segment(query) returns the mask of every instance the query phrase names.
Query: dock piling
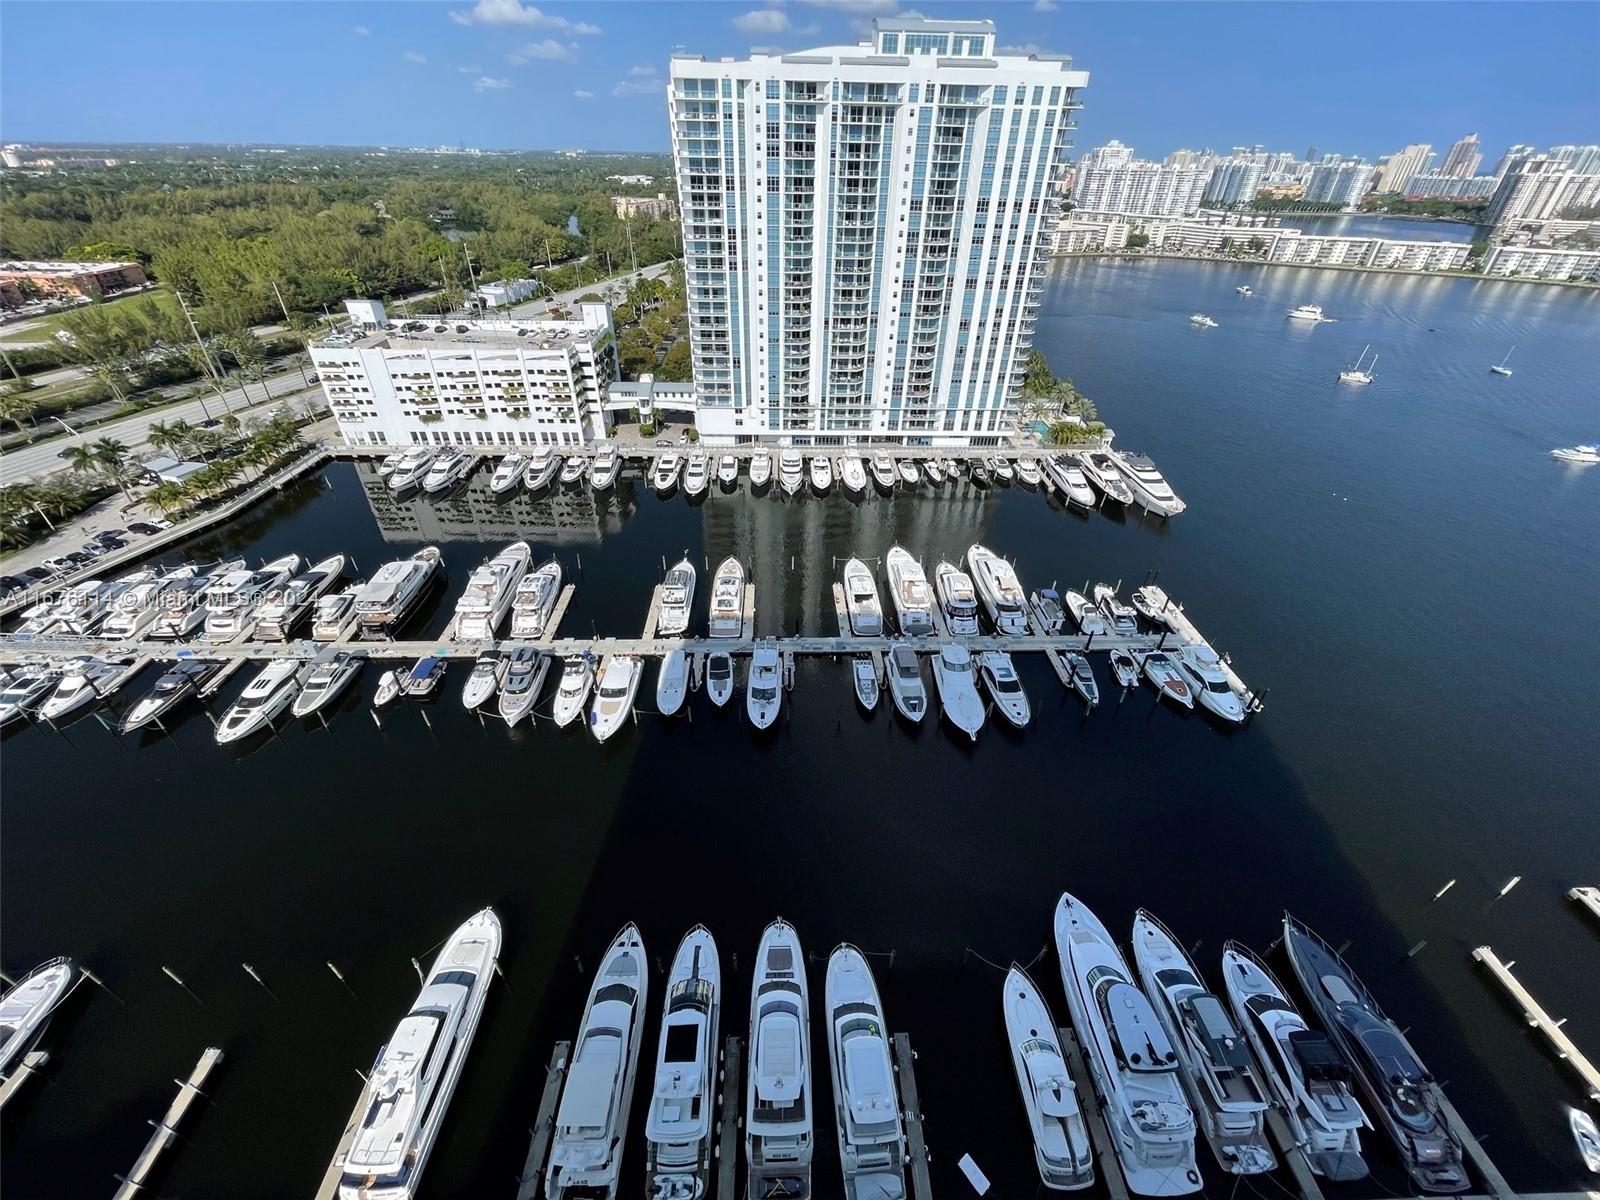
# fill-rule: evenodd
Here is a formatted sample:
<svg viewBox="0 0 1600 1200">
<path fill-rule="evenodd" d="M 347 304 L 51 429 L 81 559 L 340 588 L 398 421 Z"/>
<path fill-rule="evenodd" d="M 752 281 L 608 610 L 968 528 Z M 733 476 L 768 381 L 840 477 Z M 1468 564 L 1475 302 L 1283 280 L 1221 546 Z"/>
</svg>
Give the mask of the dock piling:
<svg viewBox="0 0 1600 1200">
<path fill-rule="evenodd" d="M 201 1000 L 175 972 L 169 967 L 163 965 L 160 970 L 195 1000 L 197 1004 L 204 1004 Z"/>
</svg>

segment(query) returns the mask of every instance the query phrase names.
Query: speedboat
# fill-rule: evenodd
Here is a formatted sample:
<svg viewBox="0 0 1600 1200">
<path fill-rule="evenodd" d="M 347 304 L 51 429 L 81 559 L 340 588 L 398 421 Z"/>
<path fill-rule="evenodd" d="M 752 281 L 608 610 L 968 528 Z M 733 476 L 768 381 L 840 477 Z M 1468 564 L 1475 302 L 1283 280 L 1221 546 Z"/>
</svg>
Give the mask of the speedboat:
<svg viewBox="0 0 1600 1200">
<path fill-rule="evenodd" d="M 45 721 L 58 721 L 109 696 L 125 682 L 127 661 L 117 662 L 86 656 L 71 660 L 59 677 L 53 690 L 38 707 L 38 716 Z"/>
<path fill-rule="evenodd" d="M 632 711 L 642 671 L 642 662 L 637 656 L 616 653 L 607 659 L 598 680 L 590 721 L 590 728 L 597 741 L 603 743 L 621 727 Z"/>
<path fill-rule="evenodd" d="M 905 549 L 897 545 L 891 548 L 885 560 L 891 598 L 895 609 L 898 627 L 901 634 L 911 636 L 926 634 L 933 632 L 932 609 L 933 597 L 921 564 Z"/>
<path fill-rule="evenodd" d="M 445 661 L 433 655 L 424 655 L 415 662 L 410 671 L 399 679 L 399 691 L 408 697 L 424 698 L 433 694 L 442 680 L 446 670 Z"/>
<path fill-rule="evenodd" d="M 1192 709 L 1195 701 L 1194 691 L 1170 654 L 1157 650 L 1142 655 L 1142 673 L 1156 689 L 1159 695 L 1170 699 L 1187 709 Z"/>
<path fill-rule="evenodd" d="M 1586 1167 L 1592 1173 L 1600 1174 L 1600 1129 L 1592 1117 L 1578 1109 L 1569 1107 L 1569 1128 Z"/>
<path fill-rule="evenodd" d="M 1047 636 L 1057 636 L 1065 629 L 1066 613 L 1060 594 L 1052 588 L 1035 589 L 1029 596 L 1029 613 L 1039 632 Z"/>
<path fill-rule="evenodd" d="M 1070 893 L 1063 893 L 1055 909 L 1054 934 L 1068 1007 L 1085 1054 L 1107 1126 L 1129 1190 L 1143 1196 L 1187 1195 L 1199 1191 L 1202 1181 L 1194 1158 L 1195 1121 L 1177 1076 L 1177 1056 L 1146 995 L 1136 985 L 1121 953 L 1102 922 Z"/>
<path fill-rule="evenodd" d="M 486 652 L 477 658 L 461 693 L 462 704 L 469 711 L 474 711 L 494 696 L 506 674 L 508 663 L 505 657 L 495 652 Z"/>
<path fill-rule="evenodd" d="M 378 1055 L 356 1112 L 362 1114 L 341 1164 L 338 1200 L 410 1200 L 414 1197 L 472 1043 L 494 976 L 502 938 L 498 916 L 487 907 L 469 919 L 447 939 L 416 999 Z"/>
<path fill-rule="evenodd" d="M 529 461 L 527 457 L 519 452 L 512 452 L 501 459 L 491 477 L 490 488 L 492 493 L 498 495 L 514 490 L 520 485 Z"/>
<path fill-rule="evenodd" d="M 1386 1016 L 1364 984 L 1332 948 L 1308 928 L 1285 913 L 1283 928 L 1286 950 L 1297 979 L 1322 1024 L 1352 1066 L 1368 1102 L 1368 1107 L 1389 1135 L 1414 1182 L 1425 1191 L 1448 1193 L 1465 1191 L 1470 1183 L 1460 1142 L 1440 1108 L 1436 1084 L 1396 1024 Z"/>
<path fill-rule="evenodd" d="M 219 661 L 187 658 L 179 661 L 159 677 L 152 689 L 133 704 L 124 715 L 118 727 L 119 733 L 129 733 L 159 720 L 184 700 L 197 694 L 203 687 L 224 665 Z"/>
<path fill-rule="evenodd" d="M 198 566 L 188 564 L 123 591 L 114 598 L 111 611 L 102 622 L 97 637 L 110 640 L 136 639 L 152 627 L 174 602 L 181 602 L 187 595 L 188 584 L 199 574 Z"/>
<path fill-rule="evenodd" d="M 1235 288 L 1237 294 L 1248 297 L 1254 294 L 1253 289 L 1247 285 L 1241 285 Z"/>
<path fill-rule="evenodd" d="M 696 451 L 688 456 L 683 478 L 683 489 L 687 497 L 698 497 L 706 492 L 710 479 L 710 469 L 707 455 L 702 451 Z"/>
<path fill-rule="evenodd" d="M 831 486 L 833 481 L 833 470 L 831 461 L 826 455 L 813 456 L 810 462 L 810 479 L 813 489 L 819 494 L 825 494 Z"/>
<path fill-rule="evenodd" d="M 531 551 L 527 542 L 520 541 L 509 545 L 475 569 L 470 576 L 455 609 L 455 634 L 462 641 L 478 641 L 491 639 L 511 608 L 519 585 L 529 565 Z"/>
<path fill-rule="evenodd" d="M 1015 470 L 1017 481 L 1025 487 L 1032 489 L 1038 487 L 1041 481 L 1041 468 L 1038 460 L 1031 458 L 1019 458 L 1016 463 Z"/>
<path fill-rule="evenodd" d="M 1311 1030 L 1267 965 L 1240 943 L 1229 941 L 1223 947 L 1222 962 L 1224 988 L 1234 1015 L 1256 1055 L 1263 1076 L 1286 1119 L 1293 1143 L 1302 1148 L 1312 1172 L 1331 1180 L 1350 1181 L 1364 1178 L 1369 1171 L 1361 1154 L 1359 1130 L 1369 1123 L 1351 1092 L 1351 1072 L 1342 1055 L 1324 1033 Z"/>
<path fill-rule="evenodd" d="M 984 721 L 985 709 L 977 688 L 973 659 L 967 648 L 958 644 L 942 645 L 932 660 L 933 672 L 943 714 L 959 729 L 975 741 Z"/>
<path fill-rule="evenodd" d="M 657 635 L 665 637 L 683 635 L 688 628 L 691 619 L 697 576 L 696 568 L 686 556 L 668 571 L 661 585 Z"/>
<path fill-rule="evenodd" d="M 435 453 L 430 447 L 418 446 L 406 450 L 388 476 L 387 485 L 391 492 L 399 493 L 421 484 L 429 472 Z"/>
<path fill-rule="evenodd" d="M 325 660 L 315 662 L 306 675 L 305 680 L 293 703 L 292 712 L 295 717 L 309 716 L 332 704 L 361 671 L 362 660 L 347 652 L 342 651 Z"/>
<path fill-rule="evenodd" d="M 505 668 L 500 685 L 497 714 L 512 728 L 530 712 L 542 688 L 549 666 L 550 658 L 529 647 L 517 647 L 504 658 Z"/>
<path fill-rule="evenodd" d="M 1202 328 L 1214 328 L 1218 327 L 1218 322 L 1206 314 L 1197 312 L 1191 316 L 1190 322 L 1196 326 Z"/>
<path fill-rule="evenodd" d="M 1238 723 L 1244 720 L 1246 711 L 1243 699 L 1231 686 L 1227 673 L 1214 649 L 1205 643 L 1185 645 L 1172 657 L 1190 685 L 1191 690 L 1202 706 L 1217 716 L 1229 722 Z"/>
<path fill-rule="evenodd" d="M 862 459 L 857 455 L 846 455 L 839 460 L 839 478 L 845 489 L 853 495 L 859 496 L 864 494 L 867 486 L 867 473 Z"/>
<path fill-rule="evenodd" d="M 917 461 L 910 459 L 903 459 L 898 462 L 897 467 L 901 482 L 909 486 L 916 486 L 919 477 Z"/>
<path fill-rule="evenodd" d="M 708 1195 L 713 1159 L 714 1125 L 720 1044 L 721 980 L 719 955 L 712 935 L 698 924 L 682 940 L 668 972 L 653 1087 L 646 1119 L 646 1190 L 652 1200 L 700 1200 Z"/>
<path fill-rule="evenodd" d="M 1138 614 L 1155 624 L 1171 627 L 1172 623 L 1169 617 L 1169 609 L 1174 610 L 1178 607 L 1163 589 L 1154 585 L 1143 585 L 1132 592 L 1132 603 Z"/>
<path fill-rule="evenodd" d="M 1003 985 L 1003 1013 L 1007 1038 L 1023 1103 L 1027 1112 L 1037 1167 L 1043 1184 L 1051 1190 L 1076 1190 L 1094 1183 L 1093 1147 L 1071 1074 L 1058 1043 L 1057 1026 L 1043 997 L 1023 969 L 1013 962 Z"/>
<path fill-rule="evenodd" d="M 555 1117 L 545 1190 L 546 1200 L 615 1200 L 645 1019 L 649 970 L 638 928 L 630 923 L 618 934 L 604 954 L 585 1007 Z"/>
<path fill-rule="evenodd" d="M 716 473 L 719 484 L 727 490 L 737 484 L 739 469 L 737 458 L 731 454 L 723 454 L 719 460 Z"/>
<path fill-rule="evenodd" d="M 154 623 L 148 630 L 146 637 L 157 640 L 187 640 L 202 627 L 208 615 L 207 602 L 211 594 L 211 588 L 224 577 L 244 568 L 244 559 L 232 559 L 207 569 L 206 573 L 197 575 L 168 597 Z"/>
<path fill-rule="evenodd" d="M 1108 500 L 1126 505 L 1134 502 L 1134 495 L 1126 480 L 1110 456 L 1105 451 L 1093 451 L 1073 456 L 1085 478 Z"/>
<path fill-rule="evenodd" d="M 325 642 L 336 640 L 344 636 L 355 620 L 355 601 L 364 585 L 354 584 L 337 593 L 325 594 L 316 601 L 313 611 L 310 633 L 312 640 Z"/>
<path fill-rule="evenodd" d="M 897 1200 L 907 1195 L 905 1176 L 906 1146 L 891 1056 L 887 1023 L 872 972 L 863 953 L 848 944 L 837 947 L 829 957 L 825 987 L 829 1057 L 845 1200 Z"/>
<path fill-rule="evenodd" d="M 0 727 L 9 724 L 14 720 L 26 718 L 32 709 L 47 695 L 54 690 L 61 677 L 61 669 L 55 666 L 38 665 L 24 667 L 0 693 Z"/>
<path fill-rule="evenodd" d="M 1553 449 L 1550 455 L 1561 461 L 1577 464 L 1588 465 L 1600 463 L 1600 446 L 1592 444 L 1580 444 L 1573 447 Z"/>
<path fill-rule="evenodd" d="M 758 645 L 753 652 L 747 680 L 747 714 L 753 727 L 759 730 L 769 728 L 776 720 L 781 708 L 782 689 L 779 651 L 774 643 L 769 642 Z"/>
<path fill-rule="evenodd" d="M 265 564 L 259 570 L 230 572 L 215 581 L 206 593 L 205 637 L 209 640 L 220 641 L 236 638 L 248 629 L 257 610 L 272 593 L 280 591 L 300 568 L 301 558 L 296 554 L 290 554 Z"/>
<path fill-rule="evenodd" d="M 271 661 L 254 677 L 235 703 L 225 712 L 215 728 L 215 742 L 220 745 L 238 741 L 271 726 L 271 722 L 290 704 L 298 691 L 303 663 L 293 659 L 276 659 Z"/>
<path fill-rule="evenodd" d="M 1077 652 L 1066 651 L 1060 655 L 1069 669 L 1072 688 L 1089 707 L 1096 707 L 1099 702 L 1099 693 L 1098 684 L 1087 656 Z"/>
<path fill-rule="evenodd" d="M 783 492 L 788 495 L 793 495 L 799 492 L 804 482 L 804 465 L 802 456 L 797 451 L 786 450 L 781 453 L 779 467 L 779 481 Z"/>
<path fill-rule="evenodd" d="M 1096 499 L 1085 472 L 1075 455 L 1060 454 L 1045 458 L 1043 465 L 1044 476 L 1051 486 L 1068 501 L 1084 507 L 1094 507 Z"/>
<path fill-rule="evenodd" d="M 706 691 L 709 698 L 719 708 L 725 706 L 734 692 L 734 669 L 732 656 L 724 651 L 716 651 L 707 656 L 706 663 Z"/>
<path fill-rule="evenodd" d="M 1126 689 L 1137 685 L 1140 674 L 1140 664 L 1129 651 L 1122 649 L 1111 650 L 1109 657 L 1109 664 L 1114 678 L 1118 685 Z"/>
<path fill-rule="evenodd" d="M 811 1195 L 811 1171 L 814 1143 L 810 1013 L 804 954 L 794 928 L 780 918 L 765 928 L 757 950 L 751 989 L 744 1141 L 748 1174 L 747 1195 L 752 1198 L 783 1197 L 804 1200 Z"/>
<path fill-rule="evenodd" d="M 422 481 L 423 492 L 434 494 L 442 492 L 453 486 L 466 476 L 475 464 L 476 458 L 455 447 L 444 447 L 432 462 Z"/>
<path fill-rule="evenodd" d="M 882 610 L 872 573 L 861 559 L 852 558 L 844 565 L 843 586 L 847 616 L 851 631 L 856 637 L 877 637 L 883 634 Z"/>
<path fill-rule="evenodd" d="M 258 609 L 252 636 L 256 640 L 287 640 L 294 629 L 311 610 L 316 601 L 342 576 L 346 561 L 345 554 L 335 554 L 324 559 L 289 580 L 283 588 L 270 594 Z"/>
<path fill-rule="evenodd" d="M 974 544 L 967 551 L 967 564 L 979 596 L 997 632 L 1002 634 L 1015 635 L 1028 633 L 1025 595 L 1012 565 L 982 545 Z"/>
<path fill-rule="evenodd" d="M 978 596 L 971 577 L 954 564 L 947 561 L 937 563 L 935 574 L 935 587 L 950 634 L 957 636 L 975 635 L 979 632 L 978 615 Z"/>
<path fill-rule="evenodd" d="M 731 556 L 722 561 L 714 574 L 709 607 L 709 636 L 713 638 L 731 638 L 741 636 L 744 627 L 745 574 L 742 564 Z"/>
<path fill-rule="evenodd" d="M 871 658 L 864 656 L 856 656 L 851 659 L 854 690 L 858 701 L 866 711 L 870 712 L 876 709 L 881 692 L 876 668 Z"/>
<path fill-rule="evenodd" d="M 1104 617 L 1111 633 L 1123 637 L 1136 636 L 1139 631 L 1136 610 L 1121 600 L 1114 586 L 1102 583 L 1094 585 L 1093 594 L 1096 605 Z"/>
<path fill-rule="evenodd" d="M 1000 482 L 1008 485 L 1014 481 L 1016 473 L 1010 462 L 1005 458 L 997 456 L 988 460 L 988 467 L 992 475 Z"/>
<path fill-rule="evenodd" d="M 762 489 L 770 482 L 772 473 L 772 459 L 769 452 L 764 450 L 755 452 L 750 461 L 750 480 L 752 489 Z"/>
<path fill-rule="evenodd" d="M 1080 633 L 1086 636 L 1096 636 L 1105 634 L 1109 630 L 1105 617 L 1090 599 L 1078 591 L 1069 589 L 1063 595 L 1063 602 L 1077 625 Z"/>
<path fill-rule="evenodd" d="M 582 455 L 569 455 L 564 460 L 560 469 L 559 478 L 561 485 L 568 486 L 575 484 L 582 480 L 588 472 L 589 466 L 589 461 L 587 457 Z"/>
<path fill-rule="evenodd" d="M 381 708 L 393 702 L 400 695 L 402 680 L 395 670 L 390 669 L 383 672 L 379 677 L 378 685 L 374 692 L 373 703 L 374 708 Z"/>
<path fill-rule="evenodd" d="M 377 472 L 380 478 L 386 478 L 392 474 L 402 460 L 402 455 L 399 451 L 387 455 L 381 460 L 377 468 Z"/>
<path fill-rule="evenodd" d="M 582 714 L 586 706 L 592 689 L 594 678 L 593 665 L 586 653 L 564 659 L 562 674 L 557 693 L 553 703 L 552 717 L 558 728 L 565 727 Z"/>
<path fill-rule="evenodd" d="M 945 481 L 945 474 L 943 468 L 937 459 L 929 458 L 921 462 L 923 473 L 929 483 L 935 486 L 941 486 Z"/>
<path fill-rule="evenodd" d="M 563 459 L 552 448 L 546 447 L 535 451 L 530 457 L 523 475 L 523 483 L 526 490 L 531 493 L 536 493 L 549 486 L 563 468 L 564 464 Z"/>
<path fill-rule="evenodd" d="M 1186 506 L 1148 456 L 1134 451 L 1109 450 L 1105 453 L 1117 466 L 1126 478 L 1136 501 L 1149 512 L 1165 517 L 1177 516 L 1186 510 Z"/>
<path fill-rule="evenodd" d="M 1321 323 L 1330 320 L 1324 314 L 1323 309 L 1317 304 L 1301 304 L 1289 310 L 1286 315 L 1291 319 L 1310 321 L 1316 323 Z"/>
<path fill-rule="evenodd" d="M 513 598 L 510 636 L 514 639 L 538 639 L 544 637 L 562 588 L 563 571 L 560 562 L 553 558 L 538 569 L 525 575 L 518 584 Z"/>
<path fill-rule="evenodd" d="M 1169 930 L 1143 908 L 1135 914 L 1132 939 L 1134 959 L 1139 978 L 1177 1056 L 1180 1078 L 1185 1086 L 1192 1112 L 1224 1172 L 1241 1176 L 1261 1174 L 1276 1169 L 1277 1161 L 1266 1136 L 1265 1119 L 1270 1100 L 1249 1048 L 1222 1001 L 1207 990 L 1196 966 Z"/>
<path fill-rule="evenodd" d="M 658 458 L 652 468 L 650 479 L 651 485 L 658 495 L 666 495 L 676 487 L 681 466 L 681 459 L 676 453 L 666 452 Z"/>
<path fill-rule="evenodd" d="M 905 644 L 895 644 L 890 651 L 888 669 L 890 692 L 897 710 L 911 722 L 920 722 L 927 710 L 928 701 L 926 688 L 918 656 L 915 651 Z"/>
<path fill-rule="evenodd" d="M 895 485 L 896 473 L 894 462 L 891 456 L 886 453 L 877 453 L 871 458 L 869 466 L 871 475 L 876 485 L 884 491 L 892 491 Z"/>
<path fill-rule="evenodd" d="M 977 656 L 978 673 L 996 708 L 1011 725 L 1019 729 L 1027 726 L 1031 720 L 1031 707 L 1010 654 L 1003 651 L 984 651 Z"/>
<path fill-rule="evenodd" d="M 16 1067 L 39 1042 L 54 1011 L 71 991 L 77 972 L 70 958 L 57 957 L 43 963 L 26 974 L 0 997 L 0 1079 L 8 1079 Z"/>
<path fill-rule="evenodd" d="M 589 465 L 589 478 L 592 488 L 597 491 L 603 491 L 613 486 L 621 467 L 621 457 L 617 447 L 613 442 L 597 442 L 594 456 Z"/>
<path fill-rule="evenodd" d="M 658 674 L 656 689 L 657 708 L 661 715 L 669 716 L 677 714 L 686 699 L 689 685 L 689 660 L 686 652 L 680 647 L 664 656 Z"/>
<path fill-rule="evenodd" d="M 359 632 L 363 638 L 393 637 L 415 611 L 431 585 L 442 573 L 442 556 L 437 547 L 427 546 L 410 557 L 384 564 L 363 587 L 355 602 Z"/>
</svg>

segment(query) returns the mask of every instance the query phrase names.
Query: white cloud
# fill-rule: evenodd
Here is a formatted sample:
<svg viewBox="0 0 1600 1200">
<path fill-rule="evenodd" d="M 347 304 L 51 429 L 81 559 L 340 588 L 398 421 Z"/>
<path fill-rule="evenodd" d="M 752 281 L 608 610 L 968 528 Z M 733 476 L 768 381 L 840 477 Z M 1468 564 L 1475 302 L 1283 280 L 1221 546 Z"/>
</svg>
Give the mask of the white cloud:
<svg viewBox="0 0 1600 1200">
<path fill-rule="evenodd" d="M 1050 53 L 1037 44 L 1031 42 L 1024 44 L 999 45 L 996 49 L 997 53 L 1022 56 L 1037 55 L 1044 55 Z"/>
<path fill-rule="evenodd" d="M 564 44 L 553 39 L 545 39 L 541 41 L 529 43 L 507 55 L 507 61 L 513 65 L 523 65 L 530 61 L 574 60 L 578 49 L 576 44 Z"/>
<path fill-rule="evenodd" d="M 613 90 L 613 96 L 660 95 L 663 84 L 656 68 L 652 66 L 636 66 L 629 69 L 628 78 L 617 83 Z"/>
<path fill-rule="evenodd" d="M 402 61 L 413 64 L 426 64 L 428 61 L 427 57 L 415 51 L 407 50 L 402 55 Z"/>
<path fill-rule="evenodd" d="M 767 35 L 785 32 L 790 28 L 789 19 L 783 11 L 776 9 L 760 9 L 744 13 L 733 18 L 730 23 L 741 32 L 753 35 Z"/>
<path fill-rule="evenodd" d="M 509 89 L 514 86 L 509 79 L 489 77 L 485 75 L 478 78 L 473 85 L 473 91 L 480 94 L 489 91 Z"/>
<path fill-rule="evenodd" d="M 657 76 L 658 72 L 654 66 L 642 65 L 637 65 L 630 68 L 628 73 L 630 77 L 641 78 L 653 78 Z"/>
<path fill-rule="evenodd" d="M 874 15 L 887 15 L 896 13 L 898 6 L 897 0 L 801 0 L 807 5 L 857 14 Z"/>
<path fill-rule="evenodd" d="M 352 34 L 363 37 L 370 36 L 371 31 L 366 25 L 354 25 L 351 30 Z"/>
<path fill-rule="evenodd" d="M 586 100 L 595 98 L 595 93 L 587 90 L 578 89 L 573 92 L 575 98 Z"/>
<path fill-rule="evenodd" d="M 454 10 L 449 13 L 451 21 L 461 25 L 506 25 L 549 30 L 574 35 L 600 35 L 601 28 L 587 22 L 576 22 L 564 17 L 546 13 L 531 5 L 525 5 L 519 0 L 477 0 L 472 9 L 467 11 Z"/>
<path fill-rule="evenodd" d="M 1057 11 L 1058 5 L 1055 0 L 1036 0 L 1032 9 L 1036 12 L 1047 13 Z"/>
</svg>

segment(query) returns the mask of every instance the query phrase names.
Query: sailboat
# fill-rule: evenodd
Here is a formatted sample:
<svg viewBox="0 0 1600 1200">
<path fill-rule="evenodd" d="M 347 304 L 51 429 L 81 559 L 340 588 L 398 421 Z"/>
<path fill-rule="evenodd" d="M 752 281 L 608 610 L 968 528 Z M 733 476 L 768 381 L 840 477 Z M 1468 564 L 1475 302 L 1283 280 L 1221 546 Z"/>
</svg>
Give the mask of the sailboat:
<svg viewBox="0 0 1600 1200">
<path fill-rule="evenodd" d="M 1489 369 L 1491 373 L 1503 376 L 1511 376 L 1514 371 L 1505 365 L 1509 358 L 1515 347 L 1513 346 L 1499 364 L 1492 365 Z"/>
<path fill-rule="evenodd" d="M 1357 364 L 1339 372 L 1339 378 L 1341 382 L 1360 385 L 1370 384 L 1374 377 L 1372 371 L 1378 358 L 1375 353 L 1372 360 L 1363 370 L 1362 362 L 1368 349 L 1370 349 L 1370 344 L 1363 348 L 1362 354 L 1358 358 Z"/>
</svg>

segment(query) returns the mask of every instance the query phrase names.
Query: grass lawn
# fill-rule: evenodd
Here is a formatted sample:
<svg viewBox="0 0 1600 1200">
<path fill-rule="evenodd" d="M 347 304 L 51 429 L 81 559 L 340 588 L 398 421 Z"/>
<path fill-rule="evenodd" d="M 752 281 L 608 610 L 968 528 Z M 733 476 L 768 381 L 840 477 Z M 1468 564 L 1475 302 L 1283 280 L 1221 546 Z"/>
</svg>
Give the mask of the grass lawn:
<svg viewBox="0 0 1600 1200">
<path fill-rule="evenodd" d="M 63 327 L 61 323 L 67 313 L 58 313 L 0 328 L 0 343 L 9 344 L 50 342 L 55 333 Z M 118 297 L 104 302 L 104 307 L 109 308 L 146 299 L 153 299 L 159 306 L 178 312 L 176 297 L 164 287 L 153 290 L 129 296 Z"/>
</svg>

